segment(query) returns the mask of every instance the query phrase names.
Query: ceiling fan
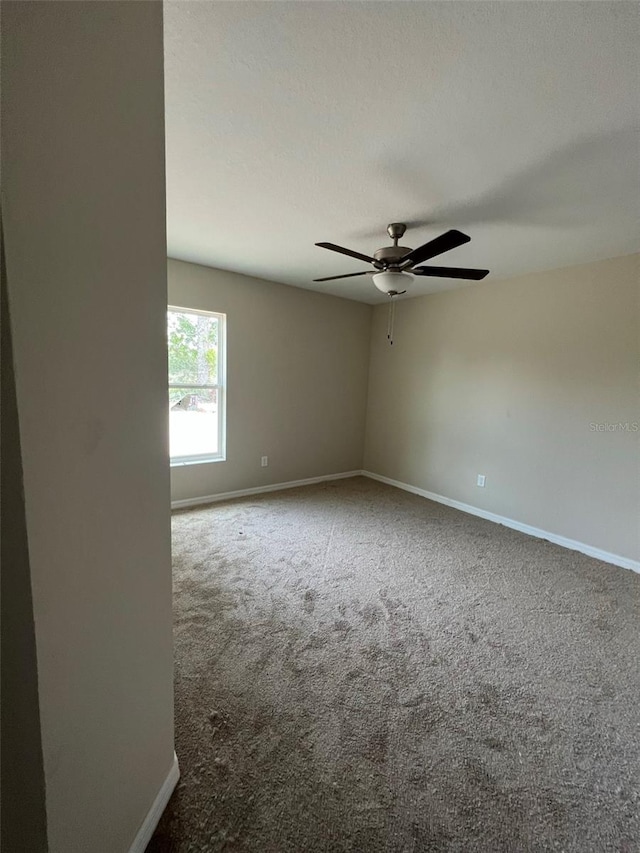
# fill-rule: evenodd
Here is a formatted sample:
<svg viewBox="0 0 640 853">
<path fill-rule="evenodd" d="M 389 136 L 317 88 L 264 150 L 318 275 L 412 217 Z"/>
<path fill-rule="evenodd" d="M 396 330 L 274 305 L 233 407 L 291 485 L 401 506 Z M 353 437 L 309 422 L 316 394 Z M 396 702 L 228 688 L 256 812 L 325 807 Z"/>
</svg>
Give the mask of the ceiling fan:
<svg viewBox="0 0 640 853">
<path fill-rule="evenodd" d="M 314 282 L 320 282 L 372 274 L 374 285 L 381 291 L 391 297 L 404 294 L 415 276 L 426 276 L 473 280 L 481 280 L 488 274 L 489 270 L 428 266 L 415 266 L 470 241 L 470 237 L 455 229 L 449 231 L 413 250 L 397 244 L 406 231 L 405 223 L 391 223 L 386 230 L 394 245 L 379 249 L 370 256 L 325 241 L 314 245 L 371 263 L 374 269 L 359 272 L 315 279 Z"/>
</svg>

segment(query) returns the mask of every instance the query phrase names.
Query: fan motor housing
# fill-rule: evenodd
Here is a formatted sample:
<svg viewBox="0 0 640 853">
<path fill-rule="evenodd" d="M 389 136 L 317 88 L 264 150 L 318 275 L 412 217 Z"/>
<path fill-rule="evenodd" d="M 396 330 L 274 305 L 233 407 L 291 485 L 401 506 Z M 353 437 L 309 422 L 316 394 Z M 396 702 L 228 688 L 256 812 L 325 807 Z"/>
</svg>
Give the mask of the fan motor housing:
<svg viewBox="0 0 640 853">
<path fill-rule="evenodd" d="M 388 246 L 377 250 L 373 253 L 373 257 L 378 261 L 382 262 L 387 266 L 394 266 L 413 249 L 402 246 Z"/>
</svg>

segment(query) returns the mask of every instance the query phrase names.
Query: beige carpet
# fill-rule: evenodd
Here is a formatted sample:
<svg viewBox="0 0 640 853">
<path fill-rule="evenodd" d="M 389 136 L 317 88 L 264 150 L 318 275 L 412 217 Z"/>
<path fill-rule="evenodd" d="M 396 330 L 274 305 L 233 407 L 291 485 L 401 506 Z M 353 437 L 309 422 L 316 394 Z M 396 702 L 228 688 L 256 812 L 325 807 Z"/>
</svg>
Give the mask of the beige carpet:
<svg viewBox="0 0 640 853">
<path fill-rule="evenodd" d="M 361 477 L 185 511 L 174 516 L 176 689 L 176 747 L 183 777 L 147 851 L 248 851 L 262 853 L 470 851 L 555 851 L 635 853 L 640 850 L 640 576 Z"/>
</svg>

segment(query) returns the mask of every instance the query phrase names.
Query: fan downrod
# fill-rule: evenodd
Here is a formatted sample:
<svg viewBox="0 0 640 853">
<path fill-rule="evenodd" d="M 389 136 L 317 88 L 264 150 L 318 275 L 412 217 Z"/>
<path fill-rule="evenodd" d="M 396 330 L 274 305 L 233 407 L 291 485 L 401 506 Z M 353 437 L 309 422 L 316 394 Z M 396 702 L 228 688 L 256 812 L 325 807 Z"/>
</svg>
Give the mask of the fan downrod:
<svg viewBox="0 0 640 853">
<path fill-rule="evenodd" d="M 387 232 L 390 238 L 394 241 L 394 245 L 398 245 L 398 240 L 402 238 L 406 230 L 406 225 L 403 223 L 392 223 L 388 225 Z"/>
</svg>

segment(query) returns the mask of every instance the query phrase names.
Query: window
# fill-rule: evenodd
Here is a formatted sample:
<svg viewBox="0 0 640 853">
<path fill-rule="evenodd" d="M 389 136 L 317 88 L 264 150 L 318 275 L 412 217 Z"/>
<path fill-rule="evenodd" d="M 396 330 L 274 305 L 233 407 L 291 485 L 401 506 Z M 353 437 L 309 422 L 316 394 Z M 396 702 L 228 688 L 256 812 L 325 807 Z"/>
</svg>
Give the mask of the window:
<svg viewBox="0 0 640 853">
<path fill-rule="evenodd" d="M 208 312 L 169 307 L 168 314 L 170 453 L 171 465 L 225 460 L 225 315 Z"/>
</svg>

